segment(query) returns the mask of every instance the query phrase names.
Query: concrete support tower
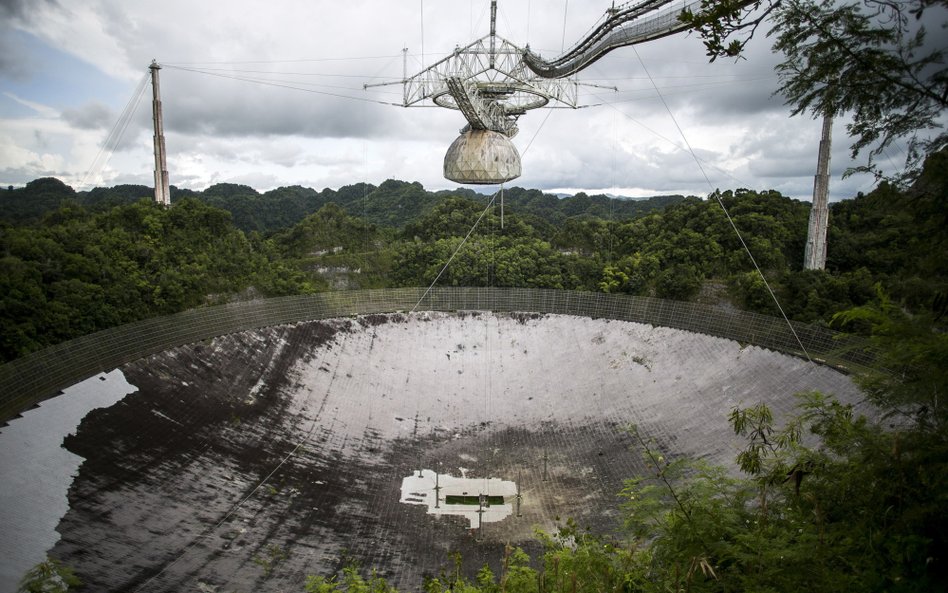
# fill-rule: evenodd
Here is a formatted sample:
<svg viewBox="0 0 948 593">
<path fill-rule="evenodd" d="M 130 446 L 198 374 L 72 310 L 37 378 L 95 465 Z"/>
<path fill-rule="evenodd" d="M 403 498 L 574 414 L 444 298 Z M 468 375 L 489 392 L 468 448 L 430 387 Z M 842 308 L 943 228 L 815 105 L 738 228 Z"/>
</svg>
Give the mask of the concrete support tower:
<svg viewBox="0 0 948 593">
<path fill-rule="evenodd" d="M 161 67 L 153 60 L 150 66 L 153 91 L 153 112 L 155 169 L 154 173 L 155 183 L 155 202 L 168 206 L 171 204 L 170 193 L 169 176 L 166 163 L 165 142 L 163 131 L 163 123 L 158 71 Z"/>
<path fill-rule="evenodd" d="M 817 171 L 814 182 L 814 188 L 805 253 L 804 269 L 825 269 L 827 249 L 829 172 L 831 137 L 833 121 L 832 115 L 826 114 L 823 120 L 822 135 L 819 147 L 819 153 Z"/>
</svg>

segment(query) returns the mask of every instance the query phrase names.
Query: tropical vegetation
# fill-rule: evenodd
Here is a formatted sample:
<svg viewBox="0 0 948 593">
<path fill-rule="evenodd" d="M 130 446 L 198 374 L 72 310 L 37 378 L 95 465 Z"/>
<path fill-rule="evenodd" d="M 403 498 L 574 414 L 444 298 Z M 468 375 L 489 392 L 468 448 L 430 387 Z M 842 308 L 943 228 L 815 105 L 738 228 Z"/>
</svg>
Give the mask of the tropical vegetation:
<svg viewBox="0 0 948 593">
<path fill-rule="evenodd" d="M 827 324 L 836 311 L 869 303 L 878 283 L 892 299 L 913 311 L 924 311 L 948 286 L 945 196 L 948 179 L 948 153 L 933 154 L 914 186 L 904 189 L 884 182 L 870 193 L 832 204 L 827 270 L 802 270 L 809 204 L 769 191 L 725 190 L 707 199 L 677 196 L 636 201 L 582 194 L 564 199 L 518 188 L 507 190 L 502 213 L 497 198 L 468 191 L 427 193 L 419 184 L 388 181 L 377 187 L 365 184 L 320 193 L 287 187 L 253 197 L 254 207 L 246 210 L 247 188 L 224 184 L 201 191 L 176 192 L 171 208 L 155 206 L 144 187 L 122 186 L 78 193 L 54 178 L 38 179 L 19 189 L 0 190 L 0 359 L 9 360 L 63 340 L 135 320 L 231 300 L 345 289 L 439 284 L 454 286 L 521 286 L 624 293 L 682 300 L 692 299 L 777 315 L 773 291 L 790 319 Z M 402 221 L 372 213 L 387 209 L 416 211 Z M 767 279 L 766 285 L 743 247 L 745 243 Z M 286 220 L 278 227 L 276 213 L 289 203 Z"/>
<path fill-rule="evenodd" d="M 778 299 L 789 318 L 865 334 L 874 346 L 879 368 L 856 378 L 867 398 L 864 414 L 824 393 L 800 393 L 796 414 L 779 422 L 762 404 L 730 410 L 731 427 L 746 442 L 730 469 L 672 456 L 629 427 L 650 469 L 646 475 L 629 477 L 622 494 L 625 524 L 612 535 L 592 534 L 567 520 L 556 534 L 537 533 L 544 550 L 536 559 L 508 546 L 496 572 L 485 566 L 477 575 L 461 574 L 460 561 L 425 582 L 425 593 L 797 591 L 864 591 L 913 592 L 948 590 L 948 335 L 948 156 L 944 120 L 948 89 L 943 46 L 930 38 L 934 17 L 944 29 L 945 0 L 707 0 L 680 16 L 699 32 L 711 58 L 739 58 L 760 26 L 774 39 L 781 93 L 794 113 L 847 117 L 852 154 L 883 181 L 872 192 L 831 204 L 827 269 L 801 269 L 809 205 L 771 191 L 725 190 L 704 199 L 677 195 L 638 201 L 580 194 L 566 199 L 519 188 L 506 190 L 501 213 L 496 198 L 465 190 L 429 193 L 419 184 L 392 180 L 319 191 L 294 186 L 261 193 L 245 186 L 220 183 L 201 192 L 175 189 L 171 208 L 155 206 L 144 186 L 121 186 L 78 193 L 55 179 L 38 179 L 23 188 L 0 190 L 0 357 L 7 360 L 72 337 L 136 319 L 234 299 L 350 288 L 429 285 L 532 286 L 692 299 L 773 314 Z M 386 580 L 352 565 L 336 575 L 311 575 L 303 588 L 311 592 L 389 592 Z M 27 573 L 21 590 L 64 590 L 78 583 L 70 569 L 48 560 Z M 883 175 L 877 161 L 904 142 L 905 166 L 898 175 Z"/>
</svg>

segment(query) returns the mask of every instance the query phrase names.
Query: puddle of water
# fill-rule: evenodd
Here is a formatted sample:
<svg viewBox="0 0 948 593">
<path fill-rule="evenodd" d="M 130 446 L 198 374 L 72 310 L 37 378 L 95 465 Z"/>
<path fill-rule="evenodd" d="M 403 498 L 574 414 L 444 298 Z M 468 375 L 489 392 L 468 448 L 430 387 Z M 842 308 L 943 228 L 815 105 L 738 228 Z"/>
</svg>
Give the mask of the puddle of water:
<svg viewBox="0 0 948 593">
<path fill-rule="evenodd" d="M 400 502 L 426 506 L 428 514 L 462 516 L 469 520 L 471 529 L 478 528 L 482 523 L 499 522 L 514 512 L 518 502 L 518 488 L 515 482 L 493 478 L 476 478 L 458 477 L 425 469 L 403 478 Z"/>
<path fill-rule="evenodd" d="M 25 572 L 46 558 L 46 553 L 60 539 L 56 527 L 68 509 L 68 490 L 84 459 L 62 448 L 63 439 L 76 431 L 82 419 L 92 410 L 112 405 L 138 389 L 128 383 L 120 369 L 97 375 L 64 390 L 63 395 L 42 402 L 39 407 L 29 410 L 0 430 L 0 531 L 3 535 L 0 541 L 0 591 L 14 591 Z"/>
</svg>

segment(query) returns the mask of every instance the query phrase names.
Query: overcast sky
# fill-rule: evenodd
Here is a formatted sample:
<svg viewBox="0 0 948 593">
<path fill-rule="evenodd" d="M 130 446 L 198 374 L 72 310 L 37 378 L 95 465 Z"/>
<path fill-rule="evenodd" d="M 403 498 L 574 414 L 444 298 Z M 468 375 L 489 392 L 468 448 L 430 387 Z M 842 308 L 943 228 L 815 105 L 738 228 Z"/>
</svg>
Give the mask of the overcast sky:
<svg viewBox="0 0 948 593">
<path fill-rule="evenodd" d="M 146 86 L 106 166 L 100 149 L 111 131 L 126 122 L 120 116 L 143 82 L 152 59 L 159 61 L 171 184 L 199 190 L 218 182 L 244 183 L 262 191 L 285 185 L 334 188 L 362 181 L 378 184 L 388 178 L 420 182 L 430 190 L 458 187 L 442 177 L 443 155 L 465 122 L 459 112 L 431 107 L 406 108 L 378 103 L 401 102 L 401 86 L 364 89 L 362 84 L 401 80 L 406 47 L 409 74 L 489 32 L 489 0 L 286 0 L 221 2 L 186 0 L 0 0 L 0 185 L 20 185 L 40 176 L 55 176 L 78 189 L 123 183 L 152 184 L 151 87 Z M 791 197 L 810 199 L 821 124 L 809 116 L 792 117 L 780 98 L 771 96 L 777 84 L 769 39 L 762 36 L 751 43 L 746 60 L 708 62 L 698 38 L 680 35 L 611 53 L 578 75 L 579 82 L 618 88 L 580 87 L 581 109 L 532 110 L 521 118 L 514 142 L 522 154 L 523 176 L 508 185 L 571 193 L 579 190 L 634 196 L 681 193 L 705 196 L 713 188 L 775 189 Z M 580 39 L 611 4 L 610 0 L 499 0 L 498 35 L 552 58 Z M 832 161 L 831 200 L 845 199 L 874 186 L 868 177 L 840 178 L 850 163 L 844 121 L 836 121 Z M 686 147 L 682 132 L 703 163 L 703 173 Z M 269 81 L 266 85 L 233 78 Z"/>
</svg>

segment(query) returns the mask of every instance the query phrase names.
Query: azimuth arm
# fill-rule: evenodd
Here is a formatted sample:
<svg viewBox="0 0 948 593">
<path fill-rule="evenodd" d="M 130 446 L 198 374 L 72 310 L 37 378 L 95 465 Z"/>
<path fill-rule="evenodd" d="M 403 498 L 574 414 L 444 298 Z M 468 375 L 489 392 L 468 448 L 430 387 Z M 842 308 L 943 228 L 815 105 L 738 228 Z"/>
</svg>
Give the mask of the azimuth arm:
<svg viewBox="0 0 948 593">
<path fill-rule="evenodd" d="M 617 48 L 653 40 L 686 30 L 691 26 L 678 19 L 683 11 L 701 12 L 702 0 L 639 0 L 607 11 L 605 20 L 562 56 L 548 61 L 528 49 L 524 52 L 523 61 L 531 71 L 542 78 L 564 78 L 576 73 L 599 59 L 609 52 Z M 752 0 L 742 3 L 746 5 L 753 4 Z"/>
</svg>

